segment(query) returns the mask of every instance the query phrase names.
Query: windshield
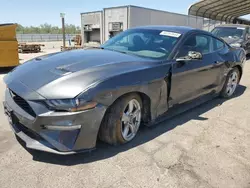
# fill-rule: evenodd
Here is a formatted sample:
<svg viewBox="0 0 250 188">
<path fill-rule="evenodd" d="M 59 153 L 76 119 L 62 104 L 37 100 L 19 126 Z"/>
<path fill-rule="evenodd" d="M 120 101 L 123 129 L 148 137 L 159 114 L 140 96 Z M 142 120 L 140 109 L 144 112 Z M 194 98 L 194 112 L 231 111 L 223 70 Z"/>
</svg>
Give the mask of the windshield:
<svg viewBox="0 0 250 188">
<path fill-rule="evenodd" d="M 215 36 L 222 38 L 234 38 L 238 39 L 243 38 L 244 34 L 244 32 L 245 28 L 233 27 L 217 27 L 219 28 L 215 28 L 212 32 Z"/>
<path fill-rule="evenodd" d="M 163 31 L 158 30 L 136 29 L 132 29 L 124 32 L 114 37 L 109 40 L 104 44 L 101 46 L 105 49 L 112 50 L 120 52 L 139 56 L 148 58 L 159 59 L 167 58 L 170 54 L 174 46 L 177 42 L 181 35 L 181 34 L 173 32 Z"/>
</svg>

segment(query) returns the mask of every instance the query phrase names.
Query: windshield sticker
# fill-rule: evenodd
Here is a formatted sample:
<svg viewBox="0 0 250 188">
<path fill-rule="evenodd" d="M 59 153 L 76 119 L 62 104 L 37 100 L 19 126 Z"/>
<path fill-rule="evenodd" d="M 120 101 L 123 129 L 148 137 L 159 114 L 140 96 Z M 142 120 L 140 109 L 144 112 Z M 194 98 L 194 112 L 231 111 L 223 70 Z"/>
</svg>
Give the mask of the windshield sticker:
<svg viewBox="0 0 250 188">
<path fill-rule="evenodd" d="M 180 33 L 170 32 L 166 31 L 163 31 L 159 34 L 162 35 L 172 37 L 178 38 L 182 35 Z"/>
<path fill-rule="evenodd" d="M 238 28 L 236 29 L 245 30 L 245 28 L 240 27 L 236 27 Z"/>
</svg>

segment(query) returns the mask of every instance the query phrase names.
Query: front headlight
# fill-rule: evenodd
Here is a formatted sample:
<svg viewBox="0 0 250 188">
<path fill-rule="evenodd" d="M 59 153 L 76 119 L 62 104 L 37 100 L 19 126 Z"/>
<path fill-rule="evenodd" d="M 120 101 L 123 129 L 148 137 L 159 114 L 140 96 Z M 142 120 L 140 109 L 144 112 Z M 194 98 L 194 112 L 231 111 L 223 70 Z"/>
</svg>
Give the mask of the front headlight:
<svg viewBox="0 0 250 188">
<path fill-rule="evenodd" d="M 241 47 L 241 44 L 239 43 L 238 43 L 229 44 L 233 47 Z"/>
<path fill-rule="evenodd" d="M 81 111 L 89 109 L 95 108 L 97 104 L 96 102 L 88 102 L 82 99 L 54 99 L 52 100 L 46 100 L 45 102 L 50 109 L 52 110 L 63 111 L 67 111 L 72 112 Z"/>
</svg>

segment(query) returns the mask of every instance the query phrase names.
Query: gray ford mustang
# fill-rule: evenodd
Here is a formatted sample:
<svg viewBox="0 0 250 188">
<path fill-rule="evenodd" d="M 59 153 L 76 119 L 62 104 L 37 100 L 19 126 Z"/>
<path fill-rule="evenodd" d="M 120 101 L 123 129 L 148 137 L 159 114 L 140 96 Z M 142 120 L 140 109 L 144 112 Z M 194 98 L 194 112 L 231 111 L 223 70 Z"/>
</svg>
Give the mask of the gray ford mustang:
<svg viewBox="0 0 250 188">
<path fill-rule="evenodd" d="M 207 32 L 185 27 L 161 26 L 148 26 L 128 30 L 112 38 L 99 48 L 94 49 L 67 51 L 39 57 L 29 61 L 16 68 L 4 78 L 7 87 L 5 95 L 4 109 L 15 134 L 23 140 L 28 148 L 60 154 L 72 154 L 95 148 L 97 139 L 113 145 L 127 143 L 135 137 L 141 124 L 150 126 L 171 116 L 197 105 L 197 100 L 215 97 L 219 95 L 228 98 L 233 95 L 242 76 L 244 63 L 246 59 L 244 49 L 235 49 L 231 47 L 222 40 Z"/>
</svg>

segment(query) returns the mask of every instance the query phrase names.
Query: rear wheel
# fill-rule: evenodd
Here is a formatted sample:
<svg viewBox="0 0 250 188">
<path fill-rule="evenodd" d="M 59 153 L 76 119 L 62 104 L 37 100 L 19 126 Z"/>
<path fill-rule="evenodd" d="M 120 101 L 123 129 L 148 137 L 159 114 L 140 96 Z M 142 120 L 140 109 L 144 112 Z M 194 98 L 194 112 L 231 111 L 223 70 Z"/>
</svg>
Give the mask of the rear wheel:
<svg viewBox="0 0 250 188">
<path fill-rule="evenodd" d="M 142 109 L 142 102 L 140 96 L 136 94 L 130 94 L 117 100 L 108 110 L 103 120 L 99 133 L 99 138 L 103 141 L 113 145 L 126 143 L 130 141 L 135 137 L 137 133 L 141 123 Z"/>
<path fill-rule="evenodd" d="M 221 92 L 221 96 L 225 98 L 230 98 L 235 92 L 239 82 L 240 78 L 240 73 L 238 69 L 239 68 L 234 68 L 234 69 L 230 71 L 228 75 L 225 83 L 223 88 Z"/>
</svg>

